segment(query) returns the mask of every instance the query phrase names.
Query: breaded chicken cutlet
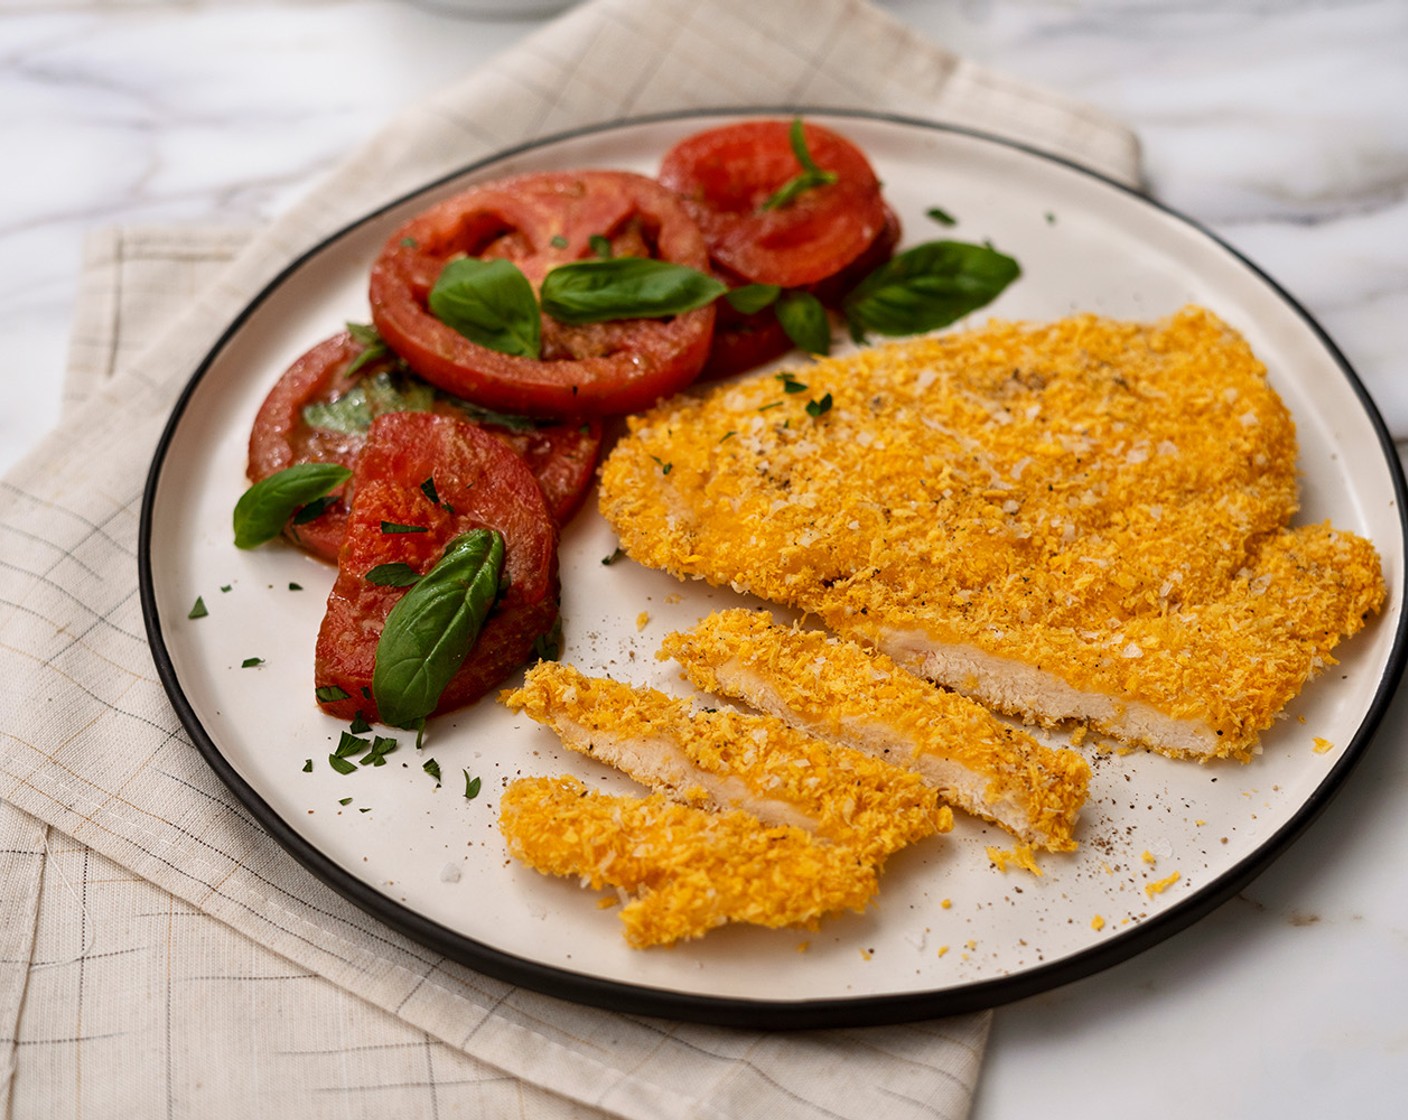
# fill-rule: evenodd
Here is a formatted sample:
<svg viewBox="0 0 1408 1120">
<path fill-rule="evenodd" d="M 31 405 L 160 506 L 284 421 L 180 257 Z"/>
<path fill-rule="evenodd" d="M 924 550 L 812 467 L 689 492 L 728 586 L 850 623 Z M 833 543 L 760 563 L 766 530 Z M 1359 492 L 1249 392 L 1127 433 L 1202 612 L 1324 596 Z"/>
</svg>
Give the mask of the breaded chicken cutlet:
<svg viewBox="0 0 1408 1120">
<path fill-rule="evenodd" d="M 713 613 L 687 632 L 672 633 L 662 642 L 661 655 L 676 659 L 692 684 L 704 691 L 742 701 L 823 740 L 864 751 L 915 771 L 950 804 L 1002 826 L 1023 842 L 1056 851 L 1075 850 L 1074 828 L 1089 788 L 1090 766 L 1077 752 L 1048 748 L 965 697 L 943 690 L 899 667 L 884 654 L 817 630 L 778 625 L 768 612 L 734 609 Z"/>
<path fill-rule="evenodd" d="M 872 349 L 671 399 L 635 419 L 603 466 L 600 505 L 627 555 L 647 566 L 733 588 L 815 615 L 841 635 L 876 646 L 904 667 L 1000 710 L 1046 725 L 1075 720 L 1125 741 L 1177 755 L 1249 758 L 1263 732 L 1308 679 L 1333 661 L 1331 650 L 1380 608 L 1385 592 L 1378 556 L 1370 542 L 1326 525 L 1287 527 L 1297 507 L 1294 423 L 1245 340 L 1205 309 L 1189 308 L 1153 326 L 1080 316 L 1045 325 L 998 324 Z"/>
<path fill-rule="evenodd" d="M 590 791 L 579 779 L 566 777 L 520 779 L 510 783 L 502 799 L 499 825 L 513 855 L 544 874 L 579 878 L 590 887 L 614 886 L 629 897 L 619 913 L 627 943 L 641 949 L 699 937 L 730 921 L 770 927 L 813 926 L 825 915 L 845 910 L 863 911 L 878 889 L 878 866 L 859 859 L 851 849 L 818 841 L 809 831 L 790 825 L 765 826 L 745 811 L 711 812 L 654 794 L 647 797 L 616 796 Z"/>
<path fill-rule="evenodd" d="M 798 731 L 774 717 L 720 709 L 696 710 L 689 701 L 649 688 L 605 678 L 589 677 L 571 665 L 541 660 L 526 673 L 522 687 L 501 694 L 504 704 L 553 729 L 566 747 L 614 767 L 659 794 L 695 808 L 710 811 L 745 811 L 765 825 L 798 827 L 829 843 L 851 849 L 863 863 L 878 865 L 896 850 L 952 827 L 952 813 L 915 772 L 852 749 L 830 745 Z"/>
</svg>

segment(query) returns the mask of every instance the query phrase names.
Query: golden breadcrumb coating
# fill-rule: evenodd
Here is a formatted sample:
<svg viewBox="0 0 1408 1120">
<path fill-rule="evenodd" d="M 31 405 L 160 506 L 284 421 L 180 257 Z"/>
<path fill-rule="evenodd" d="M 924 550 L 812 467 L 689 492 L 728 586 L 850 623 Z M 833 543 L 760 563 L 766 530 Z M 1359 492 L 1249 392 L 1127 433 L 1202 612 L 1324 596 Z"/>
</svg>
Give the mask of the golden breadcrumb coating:
<svg viewBox="0 0 1408 1120">
<path fill-rule="evenodd" d="M 878 871 L 849 848 L 820 842 L 804 830 L 789 826 L 767 827 L 745 812 L 714 813 L 671 801 L 659 793 L 646 797 L 615 796 L 592 792 L 576 777 L 518 779 L 509 785 L 501 802 L 500 827 L 512 854 L 544 874 L 579 878 L 594 889 L 609 885 L 634 896 L 619 912 L 627 942 L 638 949 L 698 937 L 727 922 L 744 922 L 768 927 L 813 926 L 825 915 L 844 910 L 862 911 L 876 892 Z"/>
<path fill-rule="evenodd" d="M 669 400 L 637 418 L 603 465 L 600 504 L 628 556 L 648 566 L 724 585 L 815 614 L 838 632 L 882 647 L 904 666 L 999 708 L 1046 723 L 1075 717 L 1123 740 L 1177 753 L 1248 758 L 1265 728 L 1312 674 L 1332 662 L 1331 649 L 1380 607 L 1385 593 L 1378 556 L 1369 542 L 1326 526 L 1286 529 L 1297 503 L 1294 424 L 1246 342 L 1212 313 L 1190 307 L 1153 326 L 1081 315 L 1044 325 L 1000 323 L 873 349 L 791 370 L 806 391 L 786 392 L 778 377 L 763 375 Z"/>
<path fill-rule="evenodd" d="M 604 678 L 591 678 L 569 665 L 543 660 L 527 671 L 522 688 L 501 694 L 505 704 L 554 729 L 567 747 L 611 764 L 656 791 L 700 809 L 742 809 L 770 823 L 788 823 L 807 828 L 829 842 L 854 849 L 864 861 L 878 863 L 895 850 L 952 827 L 952 812 L 914 772 L 848 748 L 832 747 L 771 717 L 726 710 L 695 710 L 688 701 L 656 690 Z"/>
<path fill-rule="evenodd" d="M 915 768 L 951 804 L 999 824 L 1023 840 L 1056 851 L 1075 850 L 1074 827 L 1088 791 L 1091 767 L 1076 751 L 1048 749 L 1026 733 L 1008 726 L 970 699 L 943 690 L 905 670 L 883 654 L 820 631 L 777 625 L 768 612 L 737 609 L 713 613 L 687 633 L 672 633 L 663 640 L 661 655 L 677 659 L 696 688 L 740 699 L 825 740 L 876 753 L 893 762 Z"/>
</svg>

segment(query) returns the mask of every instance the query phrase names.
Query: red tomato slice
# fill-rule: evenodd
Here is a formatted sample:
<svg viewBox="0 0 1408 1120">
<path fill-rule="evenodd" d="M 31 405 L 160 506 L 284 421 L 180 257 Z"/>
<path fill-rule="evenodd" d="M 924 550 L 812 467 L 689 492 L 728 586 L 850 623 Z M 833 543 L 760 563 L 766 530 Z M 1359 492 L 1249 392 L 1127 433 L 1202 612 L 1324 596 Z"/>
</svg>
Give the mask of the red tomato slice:
<svg viewBox="0 0 1408 1120">
<path fill-rule="evenodd" d="M 475 344 L 430 314 L 427 297 L 445 264 L 456 255 L 506 259 L 517 265 L 537 289 L 547 271 L 557 265 L 594 256 L 592 238 L 606 237 L 615 256 L 647 256 L 704 270 L 709 259 L 699 230 L 674 195 L 649 178 L 621 171 L 528 174 L 479 187 L 430 208 L 395 232 L 373 265 L 370 286 L 371 317 L 383 338 L 421 376 L 449 392 L 499 411 L 556 417 L 615 414 L 640 409 L 690 383 L 703 366 L 715 315 L 712 306 L 667 319 L 636 319 L 572 326 L 544 316 L 541 360 L 503 354 Z"/>
<path fill-rule="evenodd" d="M 351 481 L 355 494 L 339 559 L 339 568 L 316 644 L 315 683 L 318 688 L 336 687 L 348 695 L 342 700 L 320 702 L 325 711 L 349 721 L 360 711 L 371 722 L 379 718 L 371 688 L 377 643 L 389 612 L 407 589 L 370 584 L 366 573 L 381 564 L 404 563 L 423 574 L 437 562 L 451 539 L 474 528 L 497 528 L 505 537 L 506 592 L 485 623 L 471 652 L 442 695 L 436 713 L 463 706 L 485 695 L 531 656 L 536 639 L 552 630 L 558 611 L 557 529 L 535 477 L 517 454 L 473 424 L 446 415 L 406 412 L 385 414 L 374 421 Z M 383 532 L 383 523 L 425 527 L 425 532 Z M 427 479 L 433 480 L 437 503 L 421 488 Z"/>
<path fill-rule="evenodd" d="M 837 174 L 836 182 L 803 191 L 787 205 L 765 210 L 762 204 L 803 170 L 790 144 L 790 121 L 754 120 L 720 127 L 688 137 L 665 154 L 658 179 L 679 195 L 703 232 L 713 259 L 749 280 L 791 287 L 812 284 L 840 271 L 874 242 L 884 227 L 885 211 L 879 183 L 866 157 L 857 147 L 827 128 L 807 122 L 802 126 L 808 152 L 819 169 Z"/>
<path fill-rule="evenodd" d="M 328 462 L 354 468 L 368 435 L 365 429 L 347 431 L 311 425 L 305 417 L 305 408 L 340 401 L 359 386 L 375 385 L 378 378 L 393 376 L 433 412 L 465 419 L 463 410 L 452 399 L 410 375 L 399 373 L 399 361 L 393 354 L 367 362 L 349 375 L 348 368 L 366 347 L 345 331 L 316 345 L 293 363 L 271 390 L 257 414 L 250 436 L 248 474 L 253 482 L 302 462 Z M 589 490 L 601 443 L 601 424 L 593 419 L 519 429 L 483 423 L 484 430 L 517 452 L 537 477 L 554 518 L 562 525 L 577 511 Z M 345 532 L 349 497 L 342 488 L 322 514 L 301 525 L 289 525 L 288 539 L 323 559 L 335 562 Z"/>
<path fill-rule="evenodd" d="M 794 347 L 778 320 L 773 306 L 748 315 L 738 311 L 725 300 L 719 300 L 713 338 L 708 359 L 700 376 L 704 380 L 720 378 L 751 369 L 782 356 Z M 901 237 L 901 226 L 898 217 L 887 206 L 885 224 L 878 236 L 857 258 L 839 272 L 805 288 L 829 307 L 839 307 L 847 293 L 864 277 L 891 257 Z M 743 286 L 749 282 L 715 263 L 714 274 L 732 288 Z"/>
<path fill-rule="evenodd" d="M 750 314 L 736 310 L 723 298 L 717 301 L 717 311 L 711 349 L 700 379 L 722 378 L 754 368 L 783 355 L 794 346 L 781 325 L 772 306 Z M 732 288 L 743 287 L 750 282 L 716 265 L 713 274 Z"/>
</svg>

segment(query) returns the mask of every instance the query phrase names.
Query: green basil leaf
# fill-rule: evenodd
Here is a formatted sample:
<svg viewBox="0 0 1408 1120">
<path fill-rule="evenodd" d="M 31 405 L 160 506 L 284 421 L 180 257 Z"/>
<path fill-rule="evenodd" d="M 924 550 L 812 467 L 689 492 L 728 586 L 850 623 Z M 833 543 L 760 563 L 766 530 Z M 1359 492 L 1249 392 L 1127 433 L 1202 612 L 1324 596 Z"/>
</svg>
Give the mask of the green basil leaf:
<svg viewBox="0 0 1408 1120">
<path fill-rule="evenodd" d="M 538 359 L 541 347 L 541 318 L 531 283 L 517 267 L 509 261 L 460 258 L 448 263 L 441 272 L 428 297 L 428 308 L 436 318 L 476 344 L 505 354 Z"/>
<path fill-rule="evenodd" d="M 467 769 L 463 771 L 466 782 L 466 786 L 464 796 L 467 800 L 472 800 L 479 794 L 481 787 L 481 779 L 477 776 L 471 777 Z"/>
<path fill-rule="evenodd" d="M 442 778 L 441 768 L 436 760 L 432 758 L 425 761 L 421 769 L 436 780 L 437 787 L 441 784 Z"/>
<path fill-rule="evenodd" d="M 325 463 L 305 463 L 292 466 L 267 477 L 246 490 L 236 504 L 233 516 L 235 546 L 244 549 L 253 548 L 279 535 L 290 518 L 302 507 L 326 495 L 351 477 L 351 471 L 341 465 Z"/>
<path fill-rule="evenodd" d="M 909 335 L 941 328 L 995 299 L 1022 272 L 1014 259 L 986 246 L 946 240 L 923 243 L 896 256 L 866 277 L 845 300 L 844 311 L 853 333 L 872 331 L 885 335 Z"/>
<path fill-rule="evenodd" d="M 373 325 L 347 322 L 345 327 L 352 339 L 363 347 L 362 351 L 352 359 L 344 371 L 344 376 L 350 376 L 366 365 L 387 356 L 391 352 Z"/>
<path fill-rule="evenodd" d="M 830 411 L 833 405 L 832 395 L 828 392 L 818 400 L 809 400 L 805 407 L 805 411 L 813 418 L 818 418 Z"/>
<path fill-rule="evenodd" d="M 377 565 L 367 571 L 364 577 L 368 583 L 378 586 L 409 587 L 420 581 L 421 575 L 405 562 L 394 562 Z"/>
<path fill-rule="evenodd" d="M 808 354 L 829 355 L 831 342 L 831 325 L 825 308 L 817 297 L 807 292 L 792 292 L 780 299 L 777 304 L 776 313 L 779 321 L 792 342 Z"/>
<path fill-rule="evenodd" d="M 373 419 L 386 413 L 431 411 L 436 395 L 434 388 L 419 379 L 406 374 L 383 371 L 360 381 L 341 396 L 331 401 L 315 401 L 302 408 L 302 419 L 312 428 L 346 434 L 367 432 Z"/>
<path fill-rule="evenodd" d="M 781 289 L 778 285 L 755 283 L 733 288 L 724 297 L 731 307 L 743 314 L 755 314 L 775 302 L 781 293 Z"/>
<path fill-rule="evenodd" d="M 346 759 L 330 754 L 328 760 L 331 767 L 338 772 L 344 775 L 355 773 L 357 768 L 355 764 L 350 762 Z"/>
<path fill-rule="evenodd" d="M 789 133 L 789 139 L 793 152 L 802 168 L 802 172 L 787 182 L 761 205 L 761 209 L 765 210 L 781 208 L 789 204 L 805 191 L 836 183 L 838 176 L 834 171 L 826 171 L 817 166 L 806 146 L 802 118 L 794 118 Z"/>
<path fill-rule="evenodd" d="M 372 686 L 383 722 L 393 726 L 410 728 L 433 712 L 443 691 L 470 652 L 495 601 L 504 561 L 504 538 L 496 530 L 476 529 L 452 539 L 440 561 L 396 603 L 388 616 L 376 650 Z"/>
<path fill-rule="evenodd" d="M 521 415 L 498 412 L 456 397 L 449 397 L 450 402 L 470 420 L 481 425 L 497 427 L 511 431 L 532 431 L 542 426 L 538 420 Z"/>
<path fill-rule="evenodd" d="M 702 307 L 727 292 L 727 285 L 705 273 L 679 264 L 646 258 L 626 257 L 576 261 L 550 270 L 545 277 L 540 292 L 543 311 L 563 323 L 581 324 L 633 318 L 659 318 L 677 315 Z"/>
<path fill-rule="evenodd" d="M 349 694 L 338 685 L 319 686 L 315 690 L 315 698 L 321 702 L 336 702 L 349 698 Z"/>
</svg>

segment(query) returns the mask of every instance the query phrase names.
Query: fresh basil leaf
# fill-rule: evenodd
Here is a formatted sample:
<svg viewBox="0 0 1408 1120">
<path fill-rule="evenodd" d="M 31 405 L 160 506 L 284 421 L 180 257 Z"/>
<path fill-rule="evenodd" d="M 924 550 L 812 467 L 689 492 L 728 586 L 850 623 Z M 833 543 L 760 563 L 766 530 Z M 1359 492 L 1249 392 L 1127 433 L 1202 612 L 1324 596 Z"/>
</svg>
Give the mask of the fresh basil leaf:
<svg viewBox="0 0 1408 1120">
<path fill-rule="evenodd" d="M 843 310 L 854 332 L 872 331 L 885 335 L 909 335 L 941 328 L 995 299 L 1022 272 L 1014 259 L 986 246 L 948 240 L 923 243 L 898 255 L 866 277 L 846 299 Z"/>
<path fill-rule="evenodd" d="M 330 496 L 324 496 L 310 502 L 297 511 L 291 518 L 291 524 L 297 526 L 305 524 L 320 516 L 335 503 L 336 499 Z"/>
<path fill-rule="evenodd" d="M 332 768 L 338 772 L 344 775 L 355 773 L 357 769 L 356 765 L 345 758 L 339 757 L 335 755 L 329 755 L 328 761 Z"/>
<path fill-rule="evenodd" d="M 540 293 L 543 311 L 563 323 L 581 324 L 633 318 L 659 318 L 677 315 L 705 306 L 728 291 L 727 285 L 703 272 L 679 264 L 646 258 L 627 257 L 576 261 L 553 269 L 545 276 Z"/>
<path fill-rule="evenodd" d="M 343 731 L 340 737 L 339 744 L 335 751 L 335 756 L 340 758 L 355 757 L 370 749 L 372 744 L 370 740 L 355 735 L 348 731 Z"/>
<path fill-rule="evenodd" d="M 436 395 L 435 390 L 426 383 L 407 374 L 384 371 L 360 381 L 341 396 L 331 401 L 315 401 L 302 408 L 301 418 L 311 427 L 322 430 L 350 434 L 365 432 L 377 416 L 392 412 L 423 412 L 432 410 Z"/>
<path fill-rule="evenodd" d="M 459 398 L 449 397 L 450 402 L 464 414 L 466 418 L 481 425 L 497 427 L 511 431 L 532 431 L 540 427 L 539 421 L 527 416 L 498 412 Z"/>
<path fill-rule="evenodd" d="M 789 140 L 794 154 L 803 170 L 762 203 L 761 210 L 784 208 L 806 191 L 835 183 L 838 177 L 834 171 L 826 171 L 817 166 L 806 145 L 802 118 L 794 118 L 789 133 Z"/>
<path fill-rule="evenodd" d="M 831 342 L 831 325 L 825 308 L 817 297 L 807 292 L 793 292 L 781 298 L 777 303 L 776 312 L 779 321 L 791 341 L 808 354 L 829 355 Z"/>
<path fill-rule="evenodd" d="M 731 307 L 743 314 L 755 314 L 775 302 L 781 293 L 781 289 L 778 285 L 756 283 L 744 285 L 726 292 L 725 298 Z"/>
<path fill-rule="evenodd" d="M 370 751 L 360 761 L 361 766 L 381 766 L 386 764 L 386 755 L 397 749 L 398 741 L 394 738 L 379 736 L 374 736 Z"/>
<path fill-rule="evenodd" d="M 476 344 L 504 354 L 537 359 L 541 348 L 541 319 L 532 285 L 517 266 L 508 261 L 459 258 L 449 262 L 440 273 L 428 297 L 428 308 L 436 318 Z"/>
<path fill-rule="evenodd" d="M 556 661 L 560 658 L 563 638 L 562 620 L 560 616 L 555 620 L 553 627 L 546 633 L 542 634 L 535 638 L 532 648 L 532 655 L 539 660 Z"/>
<path fill-rule="evenodd" d="M 363 347 L 362 351 L 353 358 L 344 371 L 344 376 L 350 376 L 366 365 L 385 357 L 390 354 L 390 350 L 373 325 L 348 322 L 345 327 L 352 339 Z"/>
<path fill-rule="evenodd" d="M 351 477 L 351 471 L 341 465 L 326 463 L 305 463 L 292 466 L 267 477 L 246 490 L 236 504 L 233 516 L 235 546 L 244 549 L 253 548 L 279 535 L 287 521 L 302 507 L 326 495 Z"/>
<path fill-rule="evenodd" d="M 378 586 L 409 587 L 420 581 L 421 575 L 405 562 L 394 562 L 377 565 L 367 571 L 364 577 L 368 583 Z"/>
<path fill-rule="evenodd" d="M 413 727 L 434 711 L 442 692 L 467 657 L 495 601 L 504 561 L 504 538 L 496 530 L 476 529 L 452 539 L 440 561 L 396 603 L 388 616 L 376 649 L 372 687 L 383 722 L 392 726 Z"/>
</svg>

